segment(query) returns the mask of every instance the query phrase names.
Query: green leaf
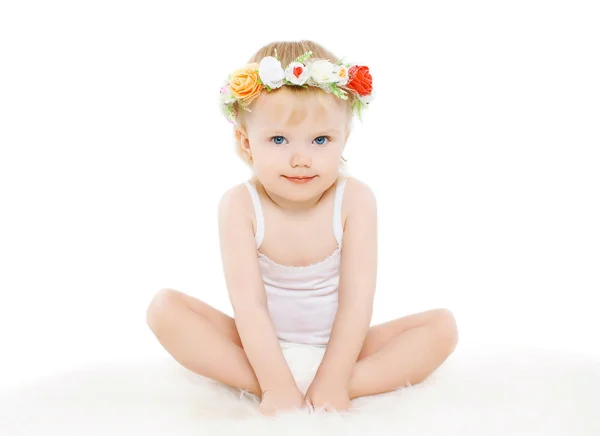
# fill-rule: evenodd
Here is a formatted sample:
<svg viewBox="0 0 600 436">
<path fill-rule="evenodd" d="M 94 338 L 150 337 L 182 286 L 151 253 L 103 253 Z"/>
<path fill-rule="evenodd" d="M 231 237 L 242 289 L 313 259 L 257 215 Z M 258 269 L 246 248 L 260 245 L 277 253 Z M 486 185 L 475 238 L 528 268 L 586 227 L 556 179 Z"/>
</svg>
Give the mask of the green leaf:
<svg viewBox="0 0 600 436">
<path fill-rule="evenodd" d="M 348 99 L 346 91 L 345 91 L 337 86 L 336 84 L 332 83 L 333 84 L 329 84 L 329 88 L 333 94 L 339 98 L 346 100 Z"/>
<path fill-rule="evenodd" d="M 353 111 L 354 111 L 361 122 L 363 121 L 362 119 L 363 111 L 365 107 L 365 105 L 362 101 L 357 98 L 353 101 L 352 107 Z"/>
<path fill-rule="evenodd" d="M 235 122 L 235 112 L 233 109 L 233 105 L 228 105 L 224 107 L 225 116 L 226 115 L 231 121 Z"/>
<path fill-rule="evenodd" d="M 294 62 L 303 63 L 312 55 L 312 51 L 308 51 L 296 58 Z"/>
</svg>

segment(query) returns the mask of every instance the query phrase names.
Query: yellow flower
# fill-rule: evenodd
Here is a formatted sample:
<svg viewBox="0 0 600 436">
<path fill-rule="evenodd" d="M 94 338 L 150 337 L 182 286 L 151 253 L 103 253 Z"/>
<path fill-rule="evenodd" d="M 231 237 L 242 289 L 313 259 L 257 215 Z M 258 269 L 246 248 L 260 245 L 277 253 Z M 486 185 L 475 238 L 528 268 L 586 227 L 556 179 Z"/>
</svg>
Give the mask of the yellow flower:
<svg viewBox="0 0 600 436">
<path fill-rule="evenodd" d="M 230 84 L 231 93 L 238 99 L 240 104 L 244 106 L 250 105 L 259 95 L 264 88 L 264 85 L 260 82 L 258 70 L 260 64 L 256 63 L 251 63 L 243 67 L 234 71 L 231 77 Z"/>
</svg>

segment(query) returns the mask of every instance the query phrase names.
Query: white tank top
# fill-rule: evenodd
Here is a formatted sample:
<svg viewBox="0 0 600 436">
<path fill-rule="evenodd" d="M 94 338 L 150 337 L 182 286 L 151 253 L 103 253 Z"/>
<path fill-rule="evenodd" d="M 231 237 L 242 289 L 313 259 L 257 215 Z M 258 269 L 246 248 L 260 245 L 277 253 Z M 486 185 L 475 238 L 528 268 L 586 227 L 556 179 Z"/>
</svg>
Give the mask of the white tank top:
<svg viewBox="0 0 600 436">
<path fill-rule="evenodd" d="M 277 263 L 258 251 L 264 237 L 265 227 L 261 204 L 256 187 L 251 182 L 245 181 L 253 202 L 256 220 L 256 230 L 255 235 L 259 263 L 265 288 L 269 312 L 279 339 L 283 341 L 313 345 L 327 345 L 338 305 L 338 289 L 343 230 L 342 225 L 341 210 L 343 194 L 347 178 L 336 182 L 332 225 L 333 231 L 339 246 L 326 258 L 316 263 L 306 266 L 290 266 Z"/>
</svg>

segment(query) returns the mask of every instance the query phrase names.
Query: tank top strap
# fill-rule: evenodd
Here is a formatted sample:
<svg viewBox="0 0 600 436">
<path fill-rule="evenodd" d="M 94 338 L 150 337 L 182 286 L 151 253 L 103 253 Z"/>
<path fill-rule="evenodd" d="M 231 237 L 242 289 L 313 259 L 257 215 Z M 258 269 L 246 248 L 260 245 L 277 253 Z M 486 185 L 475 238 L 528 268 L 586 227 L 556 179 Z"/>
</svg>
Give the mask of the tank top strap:
<svg viewBox="0 0 600 436">
<path fill-rule="evenodd" d="M 341 214 L 343 196 L 347 178 L 343 178 L 337 182 L 334 200 L 333 227 L 334 234 L 339 245 L 341 248 L 343 236 L 342 213 Z"/>
<path fill-rule="evenodd" d="M 249 191 L 250 195 L 252 199 L 254 209 L 256 222 L 256 232 L 255 237 L 257 248 L 258 249 L 262 243 L 264 235 L 264 219 L 260 199 L 256 188 L 250 181 L 246 181 L 245 183 Z"/>
</svg>

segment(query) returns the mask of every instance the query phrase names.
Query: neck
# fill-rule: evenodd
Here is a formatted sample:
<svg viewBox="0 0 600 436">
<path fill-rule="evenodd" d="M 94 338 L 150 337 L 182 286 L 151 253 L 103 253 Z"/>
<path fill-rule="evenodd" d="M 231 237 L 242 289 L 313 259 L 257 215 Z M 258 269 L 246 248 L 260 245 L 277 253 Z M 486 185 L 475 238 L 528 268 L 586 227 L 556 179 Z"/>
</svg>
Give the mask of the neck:
<svg viewBox="0 0 600 436">
<path fill-rule="evenodd" d="M 284 212 L 293 215 L 303 215 L 312 212 L 317 207 L 321 200 L 335 185 L 335 183 L 323 192 L 311 198 L 301 201 L 293 201 L 280 196 L 268 190 L 255 178 L 256 183 L 265 194 L 271 201 L 275 205 Z"/>
</svg>

